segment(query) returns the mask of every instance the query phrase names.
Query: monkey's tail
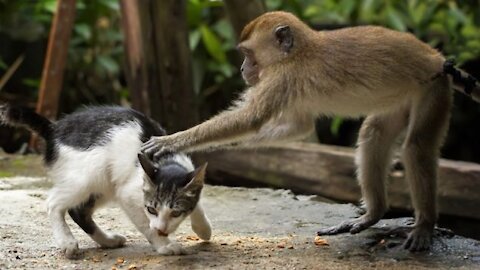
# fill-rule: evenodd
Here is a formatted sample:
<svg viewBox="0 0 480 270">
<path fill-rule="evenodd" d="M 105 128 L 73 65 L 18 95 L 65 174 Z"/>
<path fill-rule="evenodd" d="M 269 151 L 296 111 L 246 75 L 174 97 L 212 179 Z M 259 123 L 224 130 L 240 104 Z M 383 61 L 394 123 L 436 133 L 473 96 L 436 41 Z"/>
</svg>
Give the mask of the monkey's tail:
<svg viewBox="0 0 480 270">
<path fill-rule="evenodd" d="M 0 124 L 4 124 L 12 126 L 24 126 L 33 131 L 37 133 L 46 140 L 50 139 L 53 133 L 53 124 L 51 121 L 28 108 L 13 106 L 6 104 L 0 104 Z"/>
<path fill-rule="evenodd" d="M 444 73 L 452 76 L 453 82 L 453 87 L 454 89 L 463 93 L 471 97 L 475 101 L 480 103 L 480 82 L 475 78 L 471 75 L 455 67 L 455 61 L 452 59 L 444 61 L 443 70 Z"/>
</svg>

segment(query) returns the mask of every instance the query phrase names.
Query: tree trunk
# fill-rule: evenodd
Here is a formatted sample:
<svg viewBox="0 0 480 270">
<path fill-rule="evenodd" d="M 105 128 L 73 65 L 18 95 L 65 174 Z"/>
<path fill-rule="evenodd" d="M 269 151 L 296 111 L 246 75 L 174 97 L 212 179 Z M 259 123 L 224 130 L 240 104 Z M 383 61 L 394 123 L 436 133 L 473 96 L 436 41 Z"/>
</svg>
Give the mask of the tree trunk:
<svg viewBox="0 0 480 270">
<path fill-rule="evenodd" d="M 261 0 L 224 0 L 225 5 L 224 5 L 228 16 L 236 34 L 237 39 L 239 38 L 242 30 L 246 24 L 266 11 L 265 3 Z"/>
<path fill-rule="evenodd" d="M 150 22 L 149 14 L 139 14 L 140 3 L 137 1 L 121 0 L 122 28 L 124 36 L 125 58 L 125 74 L 131 98 L 132 106 L 135 109 L 142 112 L 148 116 L 152 117 L 151 104 L 160 102 L 159 98 L 154 97 L 155 92 L 159 89 L 157 80 L 155 76 L 155 63 L 150 60 L 154 59 L 154 52 L 153 43 L 141 33 L 147 33 Z"/>
<path fill-rule="evenodd" d="M 57 4 L 57 9 L 53 19 L 49 37 L 48 46 L 42 76 L 39 93 L 39 97 L 36 110 L 40 114 L 50 119 L 55 119 L 58 112 L 58 104 L 63 84 L 63 76 L 66 63 L 70 37 L 74 23 L 76 3 L 76 0 L 59 0 Z"/>
<path fill-rule="evenodd" d="M 191 56 L 191 52 L 189 47 L 187 21 L 186 20 L 186 0 L 164 0 L 160 1 L 153 1 L 153 22 L 156 27 L 154 32 L 155 42 L 157 48 L 156 61 L 158 64 L 158 75 L 161 80 L 161 96 L 163 103 L 163 116 L 168 122 L 167 130 L 172 131 L 184 130 L 194 125 L 198 122 L 198 112 L 194 97 Z"/>
<path fill-rule="evenodd" d="M 133 106 L 158 121 L 170 132 L 182 130 L 192 126 L 197 122 L 198 116 L 192 84 L 191 57 L 188 42 L 188 31 L 186 23 L 186 0 L 170 0 L 156 1 L 152 0 L 138 1 L 121 0 L 124 28 L 127 63 L 127 78 L 132 98 Z"/>
<path fill-rule="evenodd" d="M 56 119 L 58 112 L 58 105 L 63 85 L 64 70 L 66 65 L 69 43 L 74 23 L 76 4 L 76 0 L 58 0 L 57 5 L 56 12 L 53 19 L 49 35 L 48 45 L 43 69 L 39 92 L 39 96 L 36 107 L 36 112 L 51 120 Z M 44 146 L 39 141 L 37 135 L 32 134 L 30 139 L 29 148 L 34 151 L 39 152 Z"/>
</svg>

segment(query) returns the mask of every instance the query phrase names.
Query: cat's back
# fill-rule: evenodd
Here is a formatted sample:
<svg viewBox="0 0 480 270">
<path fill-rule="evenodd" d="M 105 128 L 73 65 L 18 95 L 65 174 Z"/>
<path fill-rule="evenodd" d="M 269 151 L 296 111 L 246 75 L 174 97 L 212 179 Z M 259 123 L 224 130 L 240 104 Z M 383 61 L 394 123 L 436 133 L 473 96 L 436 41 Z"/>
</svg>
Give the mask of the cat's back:
<svg viewBox="0 0 480 270">
<path fill-rule="evenodd" d="M 166 134 L 159 124 L 139 112 L 132 109 L 116 106 L 91 106 L 65 116 L 55 124 L 54 131 L 54 138 L 57 143 L 75 148 L 81 150 L 86 150 L 96 146 L 100 146 L 108 143 L 115 131 L 127 126 L 138 126 L 139 135 L 142 142 L 146 141 L 152 136 L 160 136 Z"/>
<path fill-rule="evenodd" d="M 100 193 L 106 193 L 111 190 L 110 181 L 103 181 L 109 179 L 119 179 L 127 178 L 137 173 L 137 155 L 143 142 L 147 141 L 152 136 L 163 136 L 165 132 L 158 123 L 152 120 L 141 113 L 134 110 L 117 106 L 91 106 L 63 117 L 53 125 L 53 140 L 47 143 L 47 152 L 46 159 L 50 175 L 57 180 L 68 179 L 69 183 L 79 189 L 89 193 L 89 188 L 84 189 L 85 186 L 91 186 Z"/>
</svg>

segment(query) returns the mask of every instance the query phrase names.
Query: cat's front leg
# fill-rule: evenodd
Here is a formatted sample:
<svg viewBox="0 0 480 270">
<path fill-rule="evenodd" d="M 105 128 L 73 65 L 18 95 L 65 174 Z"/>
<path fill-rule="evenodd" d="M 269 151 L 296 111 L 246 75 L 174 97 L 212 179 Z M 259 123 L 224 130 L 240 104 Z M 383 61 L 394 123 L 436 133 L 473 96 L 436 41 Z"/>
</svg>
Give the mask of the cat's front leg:
<svg viewBox="0 0 480 270">
<path fill-rule="evenodd" d="M 147 239 L 158 253 L 164 255 L 174 255 L 187 254 L 184 248 L 179 244 L 169 239 L 168 236 L 163 236 L 159 235 L 157 230 L 150 229 L 149 220 L 146 215 L 143 208 L 142 199 L 143 196 L 141 186 L 132 181 L 130 185 L 125 185 L 119 192 L 118 198 L 121 206 L 136 227 Z"/>
<path fill-rule="evenodd" d="M 206 241 L 210 240 L 212 231 L 210 222 L 203 209 L 200 202 L 199 201 L 197 205 L 191 214 L 190 216 L 192 229 L 201 239 Z"/>
</svg>

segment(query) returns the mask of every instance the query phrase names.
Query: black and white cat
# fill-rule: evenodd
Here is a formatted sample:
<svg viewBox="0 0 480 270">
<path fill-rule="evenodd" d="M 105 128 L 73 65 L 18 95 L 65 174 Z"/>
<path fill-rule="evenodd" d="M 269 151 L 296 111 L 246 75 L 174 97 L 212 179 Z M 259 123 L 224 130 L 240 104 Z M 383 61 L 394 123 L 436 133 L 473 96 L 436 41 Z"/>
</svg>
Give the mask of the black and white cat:
<svg viewBox="0 0 480 270">
<path fill-rule="evenodd" d="M 65 215 L 67 211 L 74 221 L 96 242 L 102 247 L 113 248 L 123 246 L 126 240 L 124 236 L 102 231 L 91 218 L 96 208 L 110 201 L 116 201 L 141 233 L 142 232 L 158 253 L 165 255 L 184 254 L 184 249 L 177 243 L 169 239 L 168 235 L 174 232 L 186 217 L 190 216 L 193 231 L 203 240 L 209 240 L 211 236 L 211 225 L 203 210 L 199 201 L 204 181 L 206 165 L 195 169 L 190 159 L 184 154 L 171 154 L 153 161 L 143 154 L 138 154 L 142 143 L 152 137 L 166 134 L 159 124 L 134 110 L 115 106 L 90 107 L 66 116 L 54 123 L 28 109 L 2 105 L 0 109 L 0 122 L 11 125 L 22 125 L 36 132 L 46 140 L 45 162 L 50 176 L 54 183 L 47 200 L 48 214 L 52 225 L 55 241 L 68 258 L 75 258 L 80 254 L 78 244 L 65 221 Z"/>
</svg>

